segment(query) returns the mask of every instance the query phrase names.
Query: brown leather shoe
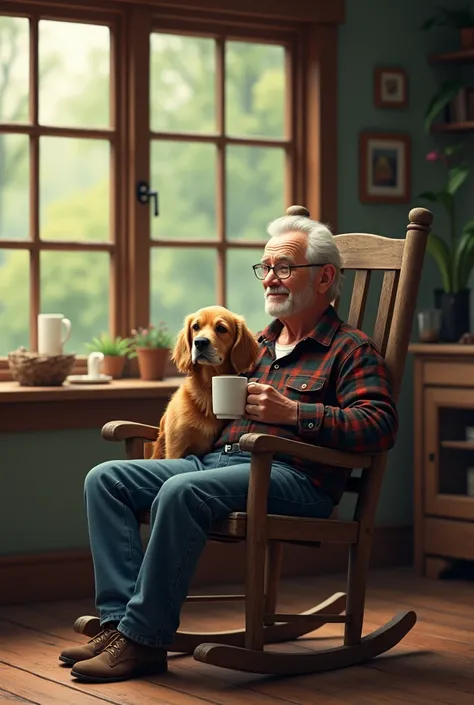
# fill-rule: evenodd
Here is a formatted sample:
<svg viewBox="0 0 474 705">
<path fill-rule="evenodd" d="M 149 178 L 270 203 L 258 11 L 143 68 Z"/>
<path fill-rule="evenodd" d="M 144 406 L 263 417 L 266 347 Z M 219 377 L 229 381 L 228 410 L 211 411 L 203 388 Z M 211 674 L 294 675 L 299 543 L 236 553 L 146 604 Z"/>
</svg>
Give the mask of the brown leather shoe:
<svg viewBox="0 0 474 705">
<path fill-rule="evenodd" d="M 91 659 L 99 654 L 115 636 L 119 634 L 115 629 L 107 628 L 101 631 L 93 638 L 89 640 L 86 644 L 69 647 L 62 651 L 59 657 L 59 660 L 71 666 L 80 661 Z"/>
<path fill-rule="evenodd" d="M 104 682 L 121 681 L 140 676 L 161 673 L 167 670 L 167 651 L 160 647 L 151 647 L 142 645 L 132 641 L 116 631 L 114 636 L 100 652 L 96 657 L 75 664 L 70 672 L 72 676 L 82 681 L 93 682 Z"/>
</svg>

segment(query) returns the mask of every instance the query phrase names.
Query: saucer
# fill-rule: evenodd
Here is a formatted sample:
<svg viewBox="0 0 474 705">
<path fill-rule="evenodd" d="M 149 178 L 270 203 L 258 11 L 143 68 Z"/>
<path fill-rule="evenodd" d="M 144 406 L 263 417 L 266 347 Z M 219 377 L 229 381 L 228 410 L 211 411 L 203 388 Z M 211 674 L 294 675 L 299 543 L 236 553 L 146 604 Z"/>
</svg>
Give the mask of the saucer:
<svg viewBox="0 0 474 705">
<path fill-rule="evenodd" d="M 98 377 L 91 377 L 87 375 L 71 375 L 66 378 L 66 381 L 72 384 L 101 384 L 108 383 L 114 378 L 111 376 L 102 374 Z"/>
</svg>

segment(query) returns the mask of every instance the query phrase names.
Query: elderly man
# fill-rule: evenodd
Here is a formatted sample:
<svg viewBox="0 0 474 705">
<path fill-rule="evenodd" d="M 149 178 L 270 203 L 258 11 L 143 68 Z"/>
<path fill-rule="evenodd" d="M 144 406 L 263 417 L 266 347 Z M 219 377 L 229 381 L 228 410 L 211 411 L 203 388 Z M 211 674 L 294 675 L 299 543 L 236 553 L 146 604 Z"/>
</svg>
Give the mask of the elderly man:
<svg viewBox="0 0 474 705">
<path fill-rule="evenodd" d="M 59 658 L 72 666 L 72 675 L 84 681 L 114 681 L 167 670 L 167 650 L 178 627 L 180 611 L 212 523 L 234 511 L 245 511 L 250 469 L 250 454 L 239 451 L 238 440 L 246 432 L 269 433 L 328 447 L 366 453 L 385 451 L 393 446 L 398 428 L 398 419 L 385 363 L 366 334 L 342 322 L 331 304 L 340 292 L 340 255 L 331 232 L 322 224 L 309 218 L 307 210 L 294 207 L 291 214 L 273 221 L 268 228 L 269 238 L 260 263 L 253 266 L 255 274 L 263 283 L 266 313 L 275 319 L 258 337 L 261 350 L 257 365 L 250 375 L 245 419 L 229 422 L 214 446 L 214 451 L 202 458 L 105 462 L 91 470 L 85 481 L 85 498 L 96 585 L 96 601 L 103 631 L 85 645 L 67 648 Z M 274 457 L 268 497 L 268 513 L 319 518 L 327 518 L 341 497 L 348 474 L 286 457 Z M 145 552 L 141 546 L 137 511 L 151 509 L 151 533 Z"/>
</svg>

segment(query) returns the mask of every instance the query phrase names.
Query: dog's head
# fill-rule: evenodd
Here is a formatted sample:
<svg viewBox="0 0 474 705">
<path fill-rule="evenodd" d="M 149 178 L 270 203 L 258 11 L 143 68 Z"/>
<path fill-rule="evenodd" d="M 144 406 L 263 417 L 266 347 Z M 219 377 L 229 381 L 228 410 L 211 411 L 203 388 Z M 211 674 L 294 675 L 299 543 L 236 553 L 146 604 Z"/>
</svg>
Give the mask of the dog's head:
<svg viewBox="0 0 474 705">
<path fill-rule="evenodd" d="M 257 360 L 259 351 L 258 344 L 242 317 L 220 306 L 210 306 L 199 310 L 195 313 L 187 316 L 182 329 L 178 335 L 172 358 L 180 372 L 190 374 L 197 364 L 214 368 L 220 368 L 219 373 L 232 372 L 239 374 L 251 369 Z"/>
</svg>

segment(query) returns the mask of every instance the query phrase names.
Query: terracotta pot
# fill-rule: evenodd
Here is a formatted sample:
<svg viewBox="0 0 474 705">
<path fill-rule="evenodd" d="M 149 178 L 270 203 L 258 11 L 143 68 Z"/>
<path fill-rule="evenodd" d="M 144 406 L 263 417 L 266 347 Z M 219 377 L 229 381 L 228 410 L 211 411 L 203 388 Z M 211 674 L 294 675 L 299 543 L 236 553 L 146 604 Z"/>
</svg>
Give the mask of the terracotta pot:
<svg viewBox="0 0 474 705">
<path fill-rule="evenodd" d="M 102 374 L 109 375 L 115 378 L 120 378 L 122 375 L 125 363 L 125 357 L 116 355 L 115 356 L 109 355 L 105 355 L 101 366 L 101 370 Z"/>
<path fill-rule="evenodd" d="M 461 45 L 462 49 L 470 49 L 474 48 L 474 27 L 466 27 L 460 29 Z"/>
<path fill-rule="evenodd" d="M 169 356 L 169 348 L 137 348 L 138 364 L 141 380 L 159 380 L 163 379 L 166 366 Z"/>
</svg>

